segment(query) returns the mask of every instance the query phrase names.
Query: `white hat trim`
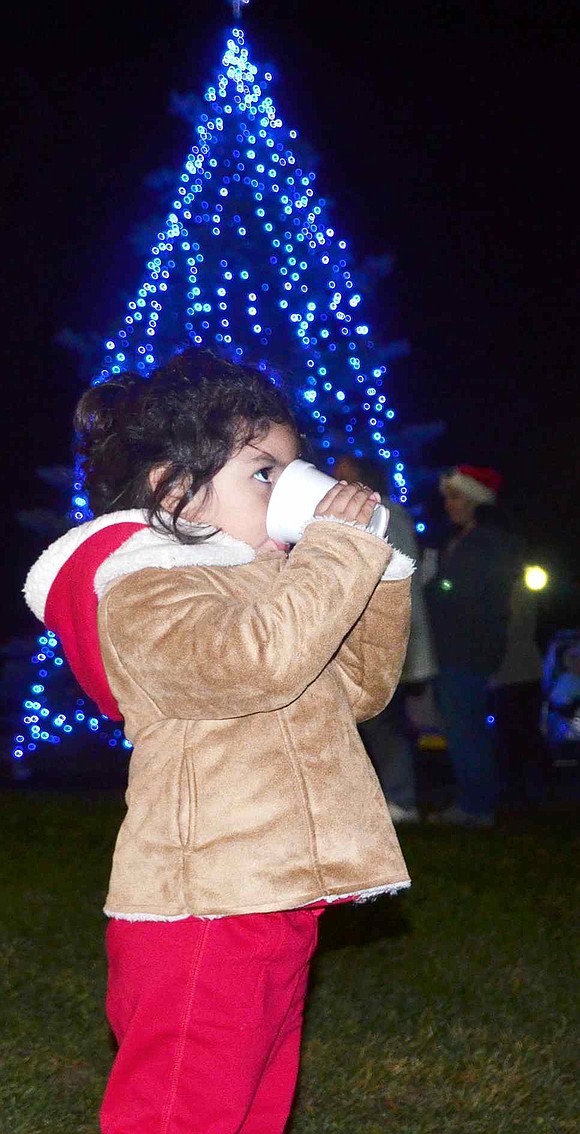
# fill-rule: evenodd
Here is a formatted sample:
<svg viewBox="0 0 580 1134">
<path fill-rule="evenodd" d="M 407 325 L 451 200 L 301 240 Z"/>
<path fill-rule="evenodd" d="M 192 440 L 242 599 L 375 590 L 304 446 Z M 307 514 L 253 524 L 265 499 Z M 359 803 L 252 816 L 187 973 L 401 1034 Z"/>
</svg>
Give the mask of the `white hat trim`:
<svg viewBox="0 0 580 1134">
<path fill-rule="evenodd" d="M 441 479 L 441 483 L 443 487 L 450 486 L 456 489 L 473 502 L 479 504 L 494 504 L 497 498 L 493 490 L 471 477 L 456 469 L 449 473 L 444 475 Z"/>
</svg>

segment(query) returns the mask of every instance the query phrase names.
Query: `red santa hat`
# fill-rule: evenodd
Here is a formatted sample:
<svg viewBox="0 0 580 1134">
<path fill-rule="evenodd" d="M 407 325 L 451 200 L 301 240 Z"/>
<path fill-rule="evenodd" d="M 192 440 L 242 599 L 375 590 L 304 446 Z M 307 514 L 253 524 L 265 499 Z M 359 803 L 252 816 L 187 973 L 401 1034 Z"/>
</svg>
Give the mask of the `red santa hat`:
<svg viewBox="0 0 580 1134">
<path fill-rule="evenodd" d="M 441 491 L 448 487 L 454 488 L 476 504 L 494 504 L 503 483 L 501 475 L 494 468 L 473 466 L 465 464 L 456 466 L 441 477 L 440 482 Z"/>
</svg>

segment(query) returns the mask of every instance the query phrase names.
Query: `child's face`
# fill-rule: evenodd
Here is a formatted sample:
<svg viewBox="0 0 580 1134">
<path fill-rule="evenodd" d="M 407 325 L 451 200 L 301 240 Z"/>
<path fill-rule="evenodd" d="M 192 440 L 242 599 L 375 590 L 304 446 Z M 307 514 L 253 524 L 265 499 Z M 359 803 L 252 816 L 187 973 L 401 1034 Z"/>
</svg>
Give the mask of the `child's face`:
<svg viewBox="0 0 580 1134">
<path fill-rule="evenodd" d="M 266 529 L 266 515 L 272 489 L 281 473 L 298 455 L 298 440 L 292 429 L 285 425 L 273 424 L 261 440 L 250 443 L 229 459 L 212 480 L 209 494 L 202 490 L 182 513 L 183 518 L 192 521 L 203 521 L 246 543 L 259 552 L 278 549 L 282 546 L 269 538 Z"/>
</svg>

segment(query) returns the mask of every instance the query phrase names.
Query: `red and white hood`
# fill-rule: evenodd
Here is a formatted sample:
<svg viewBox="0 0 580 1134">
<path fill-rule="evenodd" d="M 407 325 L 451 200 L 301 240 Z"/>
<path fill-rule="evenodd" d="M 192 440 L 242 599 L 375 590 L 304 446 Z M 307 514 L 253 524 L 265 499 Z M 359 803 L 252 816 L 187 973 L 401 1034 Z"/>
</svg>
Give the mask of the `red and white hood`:
<svg viewBox="0 0 580 1134">
<path fill-rule="evenodd" d="M 117 578 L 149 567 L 166 568 L 193 566 L 231 566 L 252 561 L 256 554 L 250 546 L 220 532 L 197 544 L 181 544 L 166 531 L 149 527 L 144 511 L 135 509 L 107 514 L 69 530 L 45 550 L 28 573 L 23 591 L 26 603 L 38 619 L 57 634 L 71 669 L 82 688 L 97 705 L 102 714 L 113 719 L 122 719 L 106 677 L 99 647 L 97 619 L 98 603 L 108 586 Z"/>
</svg>

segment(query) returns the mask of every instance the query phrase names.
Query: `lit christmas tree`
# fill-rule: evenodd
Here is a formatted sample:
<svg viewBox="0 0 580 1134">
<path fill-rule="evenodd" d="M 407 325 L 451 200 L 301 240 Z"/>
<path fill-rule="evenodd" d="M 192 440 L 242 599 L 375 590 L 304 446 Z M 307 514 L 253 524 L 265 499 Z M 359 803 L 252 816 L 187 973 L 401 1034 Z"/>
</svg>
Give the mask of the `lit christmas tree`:
<svg viewBox="0 0 580 1134">
<path fill-rule="evenodd" d="M 400 502 L 407 502 L 406 472 L 397 447 L 386 378 L 388 360 L 400 350 L 399 344 L 376 345 L 364 315 L 364 298 L 357 285 L 348 243 L 334 232 L 324 198 L 315 194 L 316 175 L 301 158 L 297 130 L 286 127 L 270 93 L 272 72 L 251 62 L 241 29 L 232 29 L 217 74 L 210 85 L 164 226 L 156 235 L 147 260 L 145 278 L 127 307 L 120 327 L 106 341 L 103 361 L 94 384 L 129 369 L 146 375 L 177 349 L 194 344 L 209 347 L 234 361 L 251 363 L 285 378 L 295 392 L 296 414 L 311 443 L 317 463 L 331 473 L 336 454 L 343 451 L 384 458 L 386 477 Z M 44 745 L 58 745 L 73 733 L 90 731 L 111 747 L 127 745 L 121 730 L 88 703 L 78 688 L 62 690 L 73 681 L 54 634 L 40 634 L 32 663 L 34 677 L 24 704 L 25 714 L 12 753 L 21 762 Z M 76 524 L 92 518 L 80 475 L 76 475 L 69 520 Z M 52 707 L 59 697 L 61 709 Z"/>
</svg>

